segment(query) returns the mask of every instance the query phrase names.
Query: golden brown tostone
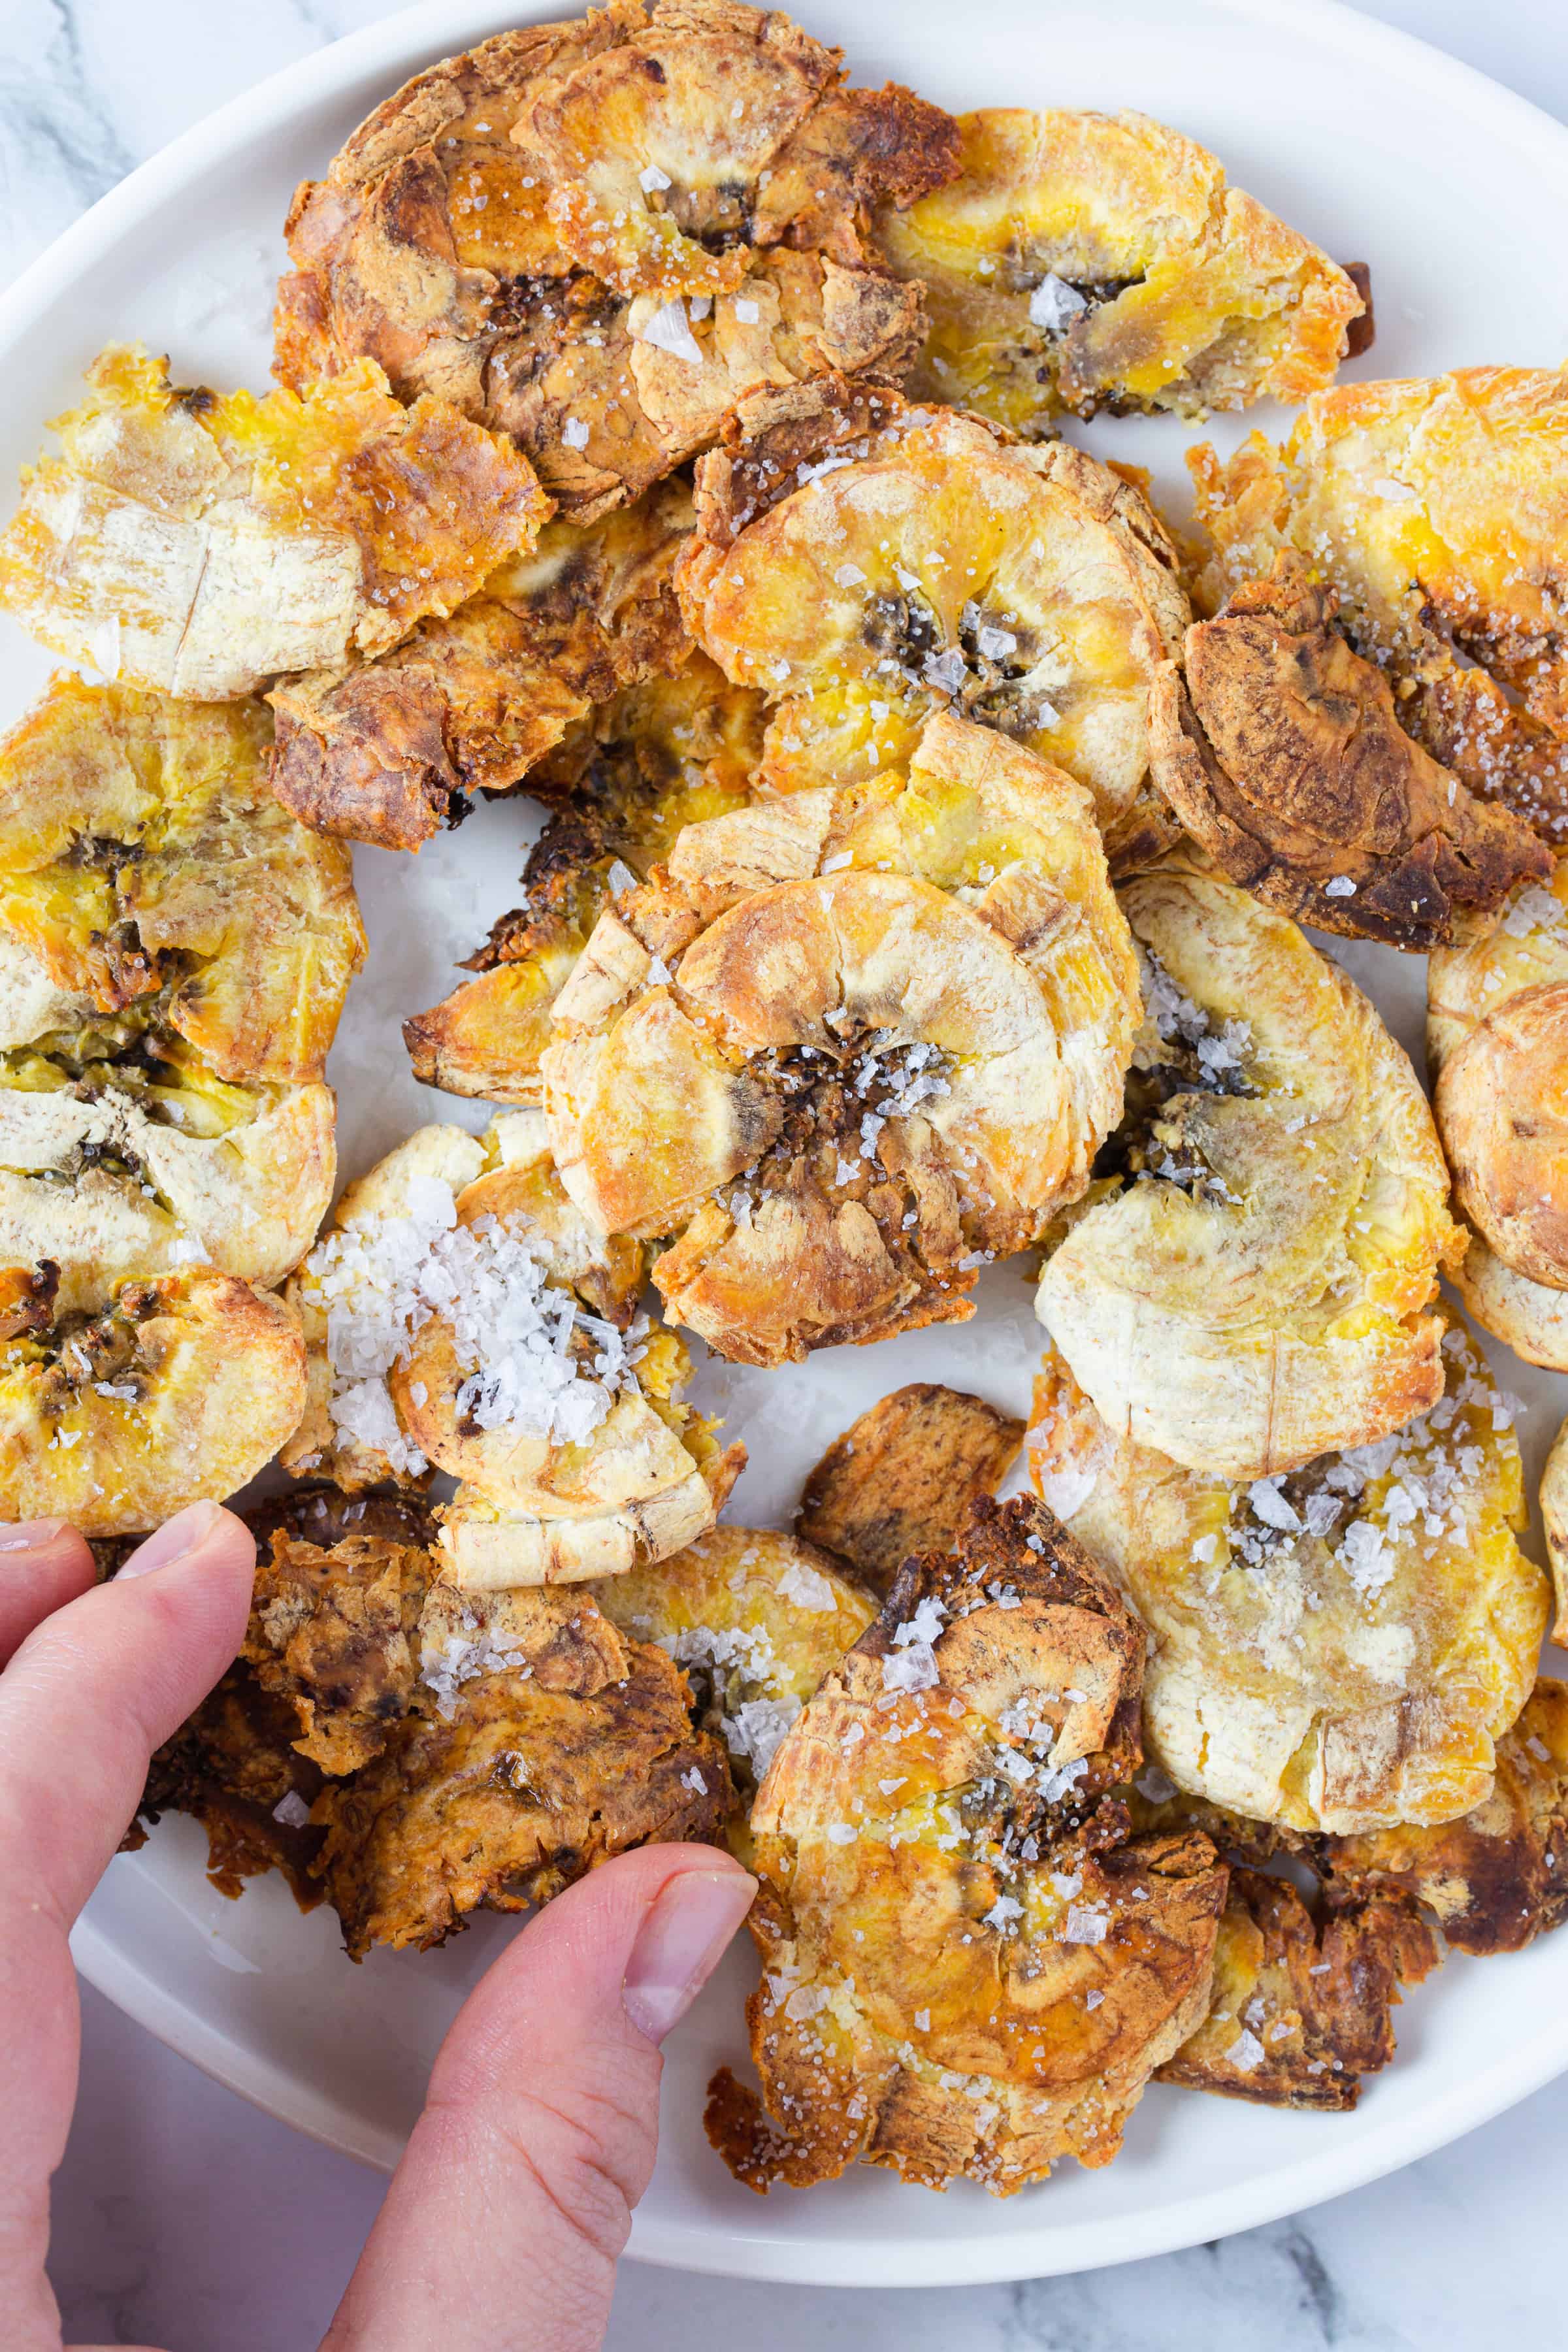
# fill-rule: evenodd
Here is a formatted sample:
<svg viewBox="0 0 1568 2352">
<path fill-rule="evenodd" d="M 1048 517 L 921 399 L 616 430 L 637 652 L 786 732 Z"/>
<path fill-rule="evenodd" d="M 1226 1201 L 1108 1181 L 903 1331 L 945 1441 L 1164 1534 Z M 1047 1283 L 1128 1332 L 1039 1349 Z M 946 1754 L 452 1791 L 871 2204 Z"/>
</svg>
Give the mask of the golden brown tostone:
<svg viewBox="0 0 1568 2352">
<path fill-rule="evenodd" d="M 858 2157 L 933 2187 L 963 2174 L 1008 2194 L 1071 2153 L 1089 2166 L 1110 2160 L 1149 2074 L 1184 2042 L 1205 2015 L 1226 1874 L 1201 1834 L 1130 1839 L 1126 1807 L 1103 1797 L 1136 1764 L 1142 1631 L 1092 1562 L 1039 1505 L 975 1503 L 956 1555 L 927 1554 L 905 1565 L 879 1618 L 825 1682 L 779 1750 L 752 1812 L 761 1892 L 749 1922 L 766 1972 L 747 2010 L 763 2101 L 724 2071 L 710 2086 L 708 2132 L 738 2177 L 755 2189 L 834 2179 Z"/>
<path fill-rule="evenodd" d="M 474 793 L 509 792 L 538 770 L 596 706 L 646 678 L 679 670 L 690 650 L 670 584 L 672 569 L 690 528 L 690 497 L 679 484 L 668 484 L 637 506 L 584 527 L 562 520 L 546 526 L 535 549 L 500 568 L 448 617 L 427 620 L 403 646 L 375 659 L 296 677 L 272 693 L 279 734 L 270 782 L 279 800 L 303 823 L 329 834 L 415 851 L 443 826 L 461 823 Z"/>
<path fill-rule="evenodd" d="M 1385 676 L 1352 650 L 1335 628 L 1336 596 L 1286 562 L 1272 578 L 1238 586 L 1217 616 L 1186 630 L 1183 669 L 1170 664 L 1154 688 L 1151 713 L 1153 778 L 1187 832 L 1227 877 L 1281 911 L 1330 930 L 1420 951 L 1450 938 L 1458 911 L 1495 908 L 1519 882 L 1551 873 L 1550 853 L 1508 807 L 1479 801 L 1402 728 Z"/>
<path fill-rule="evenodd" d="M 913 359 L 921 330 L 919 289 L 897 284 L 865 250 L 871 208 L 916 199 L 956 169 L 956 132 L 949 118 L 901 89 L 847 90 L 839 59 L 784 16 L 716 0 L 664 0 L 650 9 L 617 0 L 583 20 L 504 34 L 414 79 L 354 132 L 321 183 L 301 184 L 286 232 L 298 272 L 281 282 L 277 319 L 278 373 L 300 385 L 366 354 L 379 361 L 403 396 L 437 389 L 468 415 L 514 437 L 566 512 L 584 521 L 641 492 L 715 437 L 735 413 L 819 375 L 867 372 L 894 380 Z"/>
<path fill-rule="evenodd" d="M 480 1906 L 511 1911 L 549 1896 L 609 1854 L 650 1838 L 719 1834 L 734 1801 L 723 1744 L 692 1731 L 687 1680 L 659 1649 L 622 1637 L 584 1593 L 465 1596 L 438 1582 L 405 1501 L 317 1490 L 285 1507 L 334 1541 L 314 1545 L 279 1528 L 261 1571 L 240 1662 L 153 1760 L 141 1811 L 153 1821 L 164 1808 L 193 1813 L 208 1830 L 211 1875 L 224 1893 L 238 1894 L 243 1877 L 280 1866 L 307 1906 L 325 1894 L 339 1913 L 351 1957 L 362 1959 L 374 1944 L 438 1944 Z"/>
<path fill-rule="evenodd" d="M 1217 1937 L 1214 1990 L 1209 2015 L 1193 2036 L 1158 2071 L 1158 2081 L 1268 2105 L 1344 2113 L 1357 2105 L 1363 2075 L 1381 2070 L 1395 2054 L 1391 2014 L 1403 1984 L 1418 1982 L 1439 1963 L 1436 1940 L 1411 1905 L 1397 1898 L 1376 1897 L 1315 1919 L 1297 1890 L 1286 1881 L 1234 1866 Z"/>
<path fill-rule="evenodd" d="M 906 1557 L 955 1542 L 974 1497 L 994 1492 L 1023 1444 L 1024 1423 L 980 1398 L 932 1383 L 914 1383 L 880 1399 L 834 1442 L 806 1477 L 798 1520 L 801 1535 L 847 1560 L 879 1595 L 887 1592 Z"/>
</svg>

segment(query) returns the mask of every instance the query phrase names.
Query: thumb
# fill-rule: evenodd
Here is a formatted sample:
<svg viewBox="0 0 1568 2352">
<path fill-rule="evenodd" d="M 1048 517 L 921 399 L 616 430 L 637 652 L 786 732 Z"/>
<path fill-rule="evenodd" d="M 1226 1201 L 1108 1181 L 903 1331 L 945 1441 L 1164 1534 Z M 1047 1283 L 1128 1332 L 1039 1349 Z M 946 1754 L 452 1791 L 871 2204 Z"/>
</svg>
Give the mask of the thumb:
<svg viewBox="0 0 1568 2352">
<path fill-rule="evenodd" d="M 663 1844 L 625 1854 L 595 1870 L 532 1920 L 480 1981 L 453 2024 L 433 2070 L 426 2104 L 322 2349 L 330 2352 L 592 2352 L 603 2340 L 616 2262 L 655 2159 L 661 2041 L 696 1996 L 751 1906 L 755 1882 L 727 1855 L 709 1847 Z"/>
</svg>

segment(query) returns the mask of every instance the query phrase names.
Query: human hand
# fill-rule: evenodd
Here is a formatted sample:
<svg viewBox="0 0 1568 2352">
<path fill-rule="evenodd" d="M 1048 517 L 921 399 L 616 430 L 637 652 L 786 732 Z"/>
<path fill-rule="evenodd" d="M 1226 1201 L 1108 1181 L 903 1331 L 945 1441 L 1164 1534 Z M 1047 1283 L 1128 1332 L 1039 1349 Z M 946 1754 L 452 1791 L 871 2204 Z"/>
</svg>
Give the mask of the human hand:
<svg viewBox="0 0 1568 2352">
<path fill-rule="evenodd" d="M 425 2108 L 321 2350 L 328 2352 L 578 2352 L 602 2342 L 617 2256 L 654 2162 L 661 2041 L 700 1989 L 750 1906 L 754 1883 L 728 1855 L 708 1847 L 658 1844 L 616 1858 L 563 1894 L 519 1935 L 470 1995 L 437 2056 Z M 244 1635 L 254 1571 L 254 1540 L 234 1515 L 205 1502 L 181 1513 L 135 1551 L 111 1583 L 95 1587 L 89 1549 L 63 1521 L 0 1529 L 0 2306 L 6 2318 L 5 2352 L 61 2352 L 59 2315 L 46 2276 L 49 2180 L 63 2154 L 78 2081 L 79 2017 L 68 1933 L 132 1820 L 150 1757 L 227 1669 Z"/>
</svg>

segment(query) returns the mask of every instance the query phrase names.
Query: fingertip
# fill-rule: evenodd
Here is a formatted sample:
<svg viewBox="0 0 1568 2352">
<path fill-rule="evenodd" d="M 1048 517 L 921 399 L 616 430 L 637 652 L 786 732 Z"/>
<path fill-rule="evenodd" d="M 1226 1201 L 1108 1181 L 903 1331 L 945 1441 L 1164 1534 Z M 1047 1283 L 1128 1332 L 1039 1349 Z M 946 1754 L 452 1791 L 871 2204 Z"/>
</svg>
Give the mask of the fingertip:
<svg viewBox="0 0 1568 2352">
<path fill-rule="evenodd" d="M 727 1867 L 696 1867 L 671 1872 L 648 1909 L 628 1955 L 621 1990 L 623 2006 L 633 2025 L 651 2042 L 660 2043 L 700 1993 L 751 1909 L 758 1882 L 736 1864 Z"/>
<path fill-rule="evenodd" d="M 495 2045 L 507 2042 L 538 2000 L 550 2005 L 562 2029 L 615 2033 L 631 2023 L 650 2041 L 658 2041 L 698 1991 L 754 1900 L 757 1882 L 727 1852 L 710 1845 L 665 1843 L 638 1847 L 600 1864 L 536 1912 L 470 1994 L 442 2054 L 442 2067 L 489 2064 Z M 715 1892 L 696 1896 L 697 1925 L 677 1929 L 687 1881 L 707 1881 Z M 650 1988 L 647 2006 L 635 2018 L 625 2000 L 628 1979 Z M 637 1948 L 646 1934 L 650 1938 L 638 1959 Z"/>
<path fill-rule="evenodd" d="M 0 1667 L 5 1664 L 21 1643 L 45 1620 L 89 1590 L 96 1580 L 96 1567 L 89 1545 L 68 1522 L 58 1518 L 18 1523 L 0 1528 Z"/>
<path fill-rule="evenodd" d="M 202 1500 L 185 1507 L 159 1528 L 132 1552 L 118 1571 L 118 1581 L 125 1582 L 160 1570 L 190 1564 L 199 1557 L 204 1566 L 219 1574 L 226 1571 L 254 1573 L 256 1552 L 255 1538 L 243 1520 L 214 1500 Z"/>
</svg>

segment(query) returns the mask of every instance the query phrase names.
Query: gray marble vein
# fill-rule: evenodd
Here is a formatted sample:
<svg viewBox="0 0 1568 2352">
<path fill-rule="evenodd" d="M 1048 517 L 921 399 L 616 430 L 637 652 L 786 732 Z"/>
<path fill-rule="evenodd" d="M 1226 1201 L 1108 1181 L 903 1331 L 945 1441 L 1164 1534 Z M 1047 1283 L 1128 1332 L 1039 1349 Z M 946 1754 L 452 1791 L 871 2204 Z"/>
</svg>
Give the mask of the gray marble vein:
<svg viewBox="0 0 1568 2352">
<path fill-rule="evenodd" d="M 1562 2340 L 1559 2184 L 1568 2159 L 1568 2105 L 1551 2087 L 1489 2126 L 1389 2179 L 1290 2221 L 1189 2252 L 1108 2271 L 1008 2287 L 856 2293 L 750 2284 L 625 2267 L 608 2338 L 610 2352 L 687 2352 L 691 2343 L 739 2343 L 749 2352 L 1487 2352 L 1511 2336 L 1549 2346 Z M 56 2192 L 55 2273 L 68 2339 L 174 2346 L 182 2352 L 301 2352 L 323 2329 L 381 2196 L 376 2177 L 290 2134 L 204 2078 L 88 1990 L 82 2103 Z M 389 12 L 381 0 L 0 0 L 0 284 L 146 154 L 266 71 Z M 1370 12 L 1443 45 L 1560 114 L 1568 115 L 1568 17 L 1542 0 L 1378 0 Z"/>
<path fill-rule="evenodd" d="M 139 158 L 122 142 L 84 63 L 77 16 L 70 0 L 10 0 L 0 53 L 0 266 L 7 279 L 41 247 L 132 168 Z"/>
</svg>

